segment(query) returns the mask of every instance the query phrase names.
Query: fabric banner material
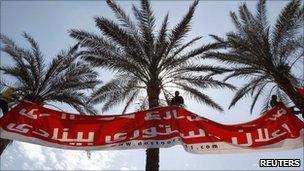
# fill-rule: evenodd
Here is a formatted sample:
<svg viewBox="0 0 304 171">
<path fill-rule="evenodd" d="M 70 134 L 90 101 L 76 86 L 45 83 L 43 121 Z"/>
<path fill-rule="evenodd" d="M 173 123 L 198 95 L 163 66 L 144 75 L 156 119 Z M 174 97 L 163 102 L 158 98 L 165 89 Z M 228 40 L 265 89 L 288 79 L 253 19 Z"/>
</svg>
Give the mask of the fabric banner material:
<svg viewBox="0 0 304 171">
<path fill-rule="evenodd" d="M 279 150 L 301 148 L 303 145 L 304 123 L 287 109 L 282 103 L 278 105 L 262 115 L 258 119 L 245 123 L 233 125 L 223 125 L 199 116 L 183 108 L 172 106 L 156 108 L 124 115 L 98 116 L 90 116 L 65 113 L 45 108 L 33 103 L 22 102 L 0 119 L 0 129 L 1 137 L 4 138 L 39 144 L 44 146 L 68 149 L 99 150 L 122 149 L 153 148 L 164 148 L 173 146 L 179 144 L 183 146 L 186 151 L 194 153 L 230 153 L 253 152 L 260 150 Z"/>
<path fill-rule="evenodd" d="M 304 98 L 304 87 L 300 87 L 298 88 L 297 89 L 298 93 Z"/>
</svg>

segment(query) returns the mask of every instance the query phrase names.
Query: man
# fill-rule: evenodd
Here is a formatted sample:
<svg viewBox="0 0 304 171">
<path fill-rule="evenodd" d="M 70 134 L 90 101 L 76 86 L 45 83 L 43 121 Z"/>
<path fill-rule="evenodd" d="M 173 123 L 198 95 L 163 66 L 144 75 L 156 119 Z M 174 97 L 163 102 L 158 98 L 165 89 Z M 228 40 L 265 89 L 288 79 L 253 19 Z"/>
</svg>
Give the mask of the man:
<svg viewBox="0 0 304 171">
<path fill-rule="evenodd" d="M 277 100 L 277 96 L 276 95 L 272 95 L 270 103 L 271 108 L 272 107 L 276 106 L 279 102 Z"/>
<path fill-rule="evenodd" d="M 12 101 L 14 97 L 14 91 L 12 89 L 8 88 L 4 91 L 3 91 L 0 97 L 0 107 L 2 111 L 3 115 L 8 112 L 8 103 Z"/>
<path fill-rule="evenodd" d="M 170 103 L 170 105 L 174 105 L 179 106 L 184 104 L 184 100 L 182 96 L 179 96 L 179 91 L 175 91 L 175 97 L 173 97 Z"/>
<path fill-rule="evenodd" d="M 13 102 L 14 96 L 15 98 L 14 91 L 12 89 L 8 88 L 2 92 L 0 96 L 0 107 L 2 111 L 2 118 L 8 111 L 9 107 L 8 106 L 8 102 L 9 104 L 12 100 Z M 5 149 L 8 143 L 12 142 L 12 140 L 4 139 L 5 138 L 0 138 L 0 156 Z"/>
<path fill-rule="evenodd" d="M 272 95 L 272 97 L 270 103 L 271 107 L 273 107 L 282 102 L 277 101 L 277 96 L 276 95 Z M 300 111 L 297 111 L 295 110 L 296 106 L 291 106 L 293 107 L 288 107 L 289 110 L 296 115 L 300 114 Z M 304 114 L 302 114 L 303 119 L 304 118 Z"/>
</svg>

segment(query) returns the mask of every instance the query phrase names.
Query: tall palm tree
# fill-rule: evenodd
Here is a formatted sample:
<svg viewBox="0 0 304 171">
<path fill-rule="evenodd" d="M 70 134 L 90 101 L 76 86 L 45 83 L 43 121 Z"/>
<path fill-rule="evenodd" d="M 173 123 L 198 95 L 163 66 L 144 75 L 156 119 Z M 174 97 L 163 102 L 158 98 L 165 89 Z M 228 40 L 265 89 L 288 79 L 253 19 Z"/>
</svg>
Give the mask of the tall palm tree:
<svg viewBox="0 0 304 171">
<path fill-rule="evenodd" d="M 282 96 L 282 100 L 288 98 L 304 113 L 304 99 L 296 92 L 296 87 L 303 85 L 304 41 L 303 29 L 304 23 L 304 8 L 301 4 L 300 0 L 293 0 L 288 3 L 281 12 L 276 21 L 274 27 L 271 27 L 271 23 L 267 21 L 266 8 L 266 0 L 260 0 L 257 4 L 255 15 L 249 11 L 245 3 L 239 7 L 239 16 L 234 12 L 230 13 L 235 29 L 234 31 L 227 33 L 225 39 L 214 35 L 211 36 L 216 40 L 216 44 L 221 43 L 226 49 L 221 51 L 206 53 L 205 58 L 214 59 L 228 65 L 233 71 L 227 76 L 225 80 L 235 77 L 242 77 L 250 80 L 237 91 L 230 105 L 230 107 L 236 104 L 242 98 L 248 94 L 253 96 L 253 102 L 251 106 L 251 112 L 259 97 L 264 93 L 269 97 L 273 91 Z"/>
<path fill-rule="evenodd" d="M 141 7 L 133 6 L 132 10 L 137 21 L 132 21 L 119 5 L 110 0 L 107 0 L 107 4 L 115 14 L 119 22 L 117 23 L 103 17 L 95 17 L 95 22 L 102 34 L 96 34 L 81 30 L 70 30 L 70 34 L 73 38 L 77 39 L 84 49 L 80 54 L 81 57 L 90 62 L 94 66 L 105 68 L 116 71 L 115 78 L 101 87 L 93 94 L 91 103 L 105 103 L 103 107 L 103 112 L 120 103 L 126 102 L 125 111 L 136 98 L 143 93 L 147 95 L 150 108 L 159 106 L 159 99 L 162 92 L 168 97 L 170 87 L 183 90 L 188 95 L 196 100 L 221 111 L 223 109 L 208 96 L 202 93 L 199 89 L 209 87 L 222 88 L 227 87 L 233 90 L 234 86 L 215 80 L 211 77 L 207 77 L 201 76 L 200 72 L 204 72 L 213 71 L 217 73 L 223 72 L 223 69 L 204 65 L 199 63 L 197 56 L 217 46 L 216 44 L 210 45 L 204 45 L 194 49 L 189 49 L 194 43 L 201 39 L 201 37 L 197 37 L 185 43 L 184 40 L 187 34 L 190 30 L 190 23 L 197 5 L 199 1 L 194 1 L 190 7 L 187 13 L 179 23 L 171 30 L 168 29 L 168 14 L 166 15 L 158 32 L 155 31 L 155 18 L 148 0 L 141 0 Z M 159 170 L 159 148 L 146 149 L 146 170 Z"/>
<path fill-rule="evenodd" d="M 14 90 L 17 97 L 22 100 L 25 100 L 42 105 L 49 105 L 50 102 L 57 102 L 66 103 L 81 113 L 97 113 L 92 106 L 86 104 L 89 98 L 89 97 L 85 91 L 92 89 L 101 82 L 97 80 L 98 73 L 92 69 L 90 65 L 77 59 L 77 54 L 78 45 L 76 45 L 67 50 L 63 50 L 54 58 L 49 66 L 46 66 L 43 56 L 36 41 L 32 37 L 25 33 L 22 35 L 29 43 L 32 49 L 25 49 L 18 46 L 10 39 L 7 36 L 1 35 L 2 51 L 8 55 L 3 56 L 12 59 L 15 65 L 9 66 L 0 66 L 0 71 L 6 75 L 10 76 L 10 80 L 15 79 L 14 84 L 7 80 L 1 79 L 1 85 L 9 86 Z M 1 154 L 6 147 L 9 141 L 1 139 Z"/>
</svg>

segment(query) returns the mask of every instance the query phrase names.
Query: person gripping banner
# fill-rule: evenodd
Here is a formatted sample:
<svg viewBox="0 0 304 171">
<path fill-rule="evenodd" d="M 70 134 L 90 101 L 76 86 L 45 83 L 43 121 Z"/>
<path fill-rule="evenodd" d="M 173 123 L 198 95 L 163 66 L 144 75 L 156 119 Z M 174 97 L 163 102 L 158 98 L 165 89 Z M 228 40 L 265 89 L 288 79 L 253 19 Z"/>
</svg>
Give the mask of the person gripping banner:
<svg viewBox="0 0 304 171">
<path fill-rule="evenodd" d="M 10 88 L 8 88 L 2 92 L 0 98 L 0 107 L 2 111 L 3 115 L 7 113 L 9 108 L 8 104 L 15 98 L 14 90 Z"/>
</svg>

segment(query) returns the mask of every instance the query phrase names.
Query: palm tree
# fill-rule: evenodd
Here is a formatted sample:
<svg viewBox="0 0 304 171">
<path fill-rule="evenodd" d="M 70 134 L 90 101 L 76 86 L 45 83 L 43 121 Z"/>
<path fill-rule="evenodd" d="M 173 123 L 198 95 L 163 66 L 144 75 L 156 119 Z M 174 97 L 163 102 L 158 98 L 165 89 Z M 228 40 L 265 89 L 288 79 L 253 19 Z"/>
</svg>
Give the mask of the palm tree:
<svg viewBox="0 0 304 171">
<path fill-rule="evenodd" d="M 78 45 L 76 45 L 67 50 L 63 50 L 54 58 L 49 66 L 46 66 L 44 59 L 37 43 L 32 37 L 25 33 L 22 35 L 29 43 L 32 49 L 25 49 L 18 46 L 10 39 L 2 34 L 1 37 L 1 41 L 3 46 L 1 51 L 9 55 L 5 56 L 13 60 L 14 64 L 13 66 L 0 66 L 0 71 L 9 76 L 10 76 L 10 80 L 15 79 L 15 83 L 12 83 L 7 80 L 1 79 L 1 85 L 9 86 L 14 90 L 17 97 L 22 100 L 25 100 L 42 105 L 50 105 L 49 102 L 58 102 L 65 103 L 76 109 L 79 113 L 97 113 L 92 106 L 86 104 L 89 98 L 89 97 L 85 91 L 92 89 L 101 82 L 97 80 L 98 73 L 92 69 L 90 65 L 78 60 L 76 55 L 78 47 Z M 1 139 L 1 154 L 8 144 L 8 141 Z"/>
<path fill-rule="evenodd" d="M 233 90 L 234 86 L 215 80 L 211 77 L 204 77 L 199 73 L 211 71 L 221 73 L 224 69 L 204 65 L 198 63 L 198 55 L 218 46 L 216 44 L 210 45 L 203 45 L 194 49 L 189 49 L 194 43 L 201 39 L 201 37 L 197 37 L 185 43 L 184 40 L 187 34 L 190 30 L 190 23 L 197 5 L 199 1 L 194 1 L 190 7 L 187 13 L 179 23 L 171 30 L 168 29 L 168 14 L 166 15 L 158 32 L 155 31 L 155 18 L 148 0 L 141 0 L 141 7 L 139 8 L 133 5 L 132 9 L 137 22 L 132 21 L 119 5 L 112 1 L 108 0 L 107 3 L 115 14 L 119 22 L 117 23 L 103 17 L 96 17 L 95 22 L 102 34 L 100 35 L 81 30 L 70 30 L 70 34 L 73 38 L 77 39 L 84 49 L 80 52 L 80 56 L 91 63 L 94 66 L 109 69 L 115 71 L 115 78 L 110 81 L 98 89 L 92 96 L 91 103 L 104 103 L 102 110 L 105 111 L 118 104 L 126 102 L 125 111 L 135 99 L 144 93 L 147 95 L 150 108 L 159 106 L 159 99 L 162 92 L 167 98 L 169 93 L 169 88 L 181 89 L 187 95 L 198 101 L 221 111 L 223 109 L 208 96 L 202 93 L 199 89 L 208 87 L 221 88 L 227 87 Z M 146 149 L 146 170 L 159 170 L 159 148 Z"/>
<path fill-rule="evenodd" d="M 219 51 L 207 53 L 204 58 L 214 59 L 227 65 L 234 70 L 226 78 L 225 80 L 235 77 L 242 77 L 250 80 L 237 91 L 231 102 L 230 107 L 234 105 L 247 94 L 253 96 L 253 102 L 251 106 L 251 112 L 259 97 L 264 93 L 269 97 L 273 91 L 280 95 L 284 99 L 290 99 L 304 114 L 304 99 L 297 92 L 295 88 L 304 84 L 303 75 L 304 51 L 304 37 L 303 33 L 304 9 L 299 0 L 293 0 L 288 3 L 281 12 L 273 28 L 267 20 L 266 13 L 266 0 L 260 0 L 257 5 L 256 14 L 249 11 L 245 3 L 239 7 L 239 16 L 234 12 L 230 13 L 234 25 L 236 30 L 226 34 L 226 38 L 221 38 L 214 35 L 210 35 L 216 40 L 216 44 L 221 43 L 227 49 Z M 267 94 L 265 91 L 269 91 Z"/>
</svg>

